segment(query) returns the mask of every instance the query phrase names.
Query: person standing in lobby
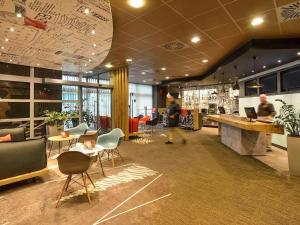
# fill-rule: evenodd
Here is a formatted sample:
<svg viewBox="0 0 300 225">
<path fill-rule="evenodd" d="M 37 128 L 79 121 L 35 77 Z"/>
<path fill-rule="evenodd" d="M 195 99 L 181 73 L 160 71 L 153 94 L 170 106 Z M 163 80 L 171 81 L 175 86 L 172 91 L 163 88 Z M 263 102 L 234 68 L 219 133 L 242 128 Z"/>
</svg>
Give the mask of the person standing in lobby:
<svg viewBox="0 0 300 225">
<path fill-rule="evenodd" d="M 273 104 L 267 101 L 267 95 L 265 94 L 261 94 L 259 98 L 260 98 L 260 103 L 258 107 L 258 112 L 257 114 L 258 116 L 270 121 L 272 121 L 275 115 L 276 115 L 276 110 L 275 112 L 274 106 Z M 267 134 L 267 151 L 272 151 L 271 147 L 272 143 L 272 134 Z"/>
<path fill-rule="evenodd" d="M 172 96 L 168 96 L 168 98 L 167 98 L 169 103 L 168 110 L 168 122 L 169 126 L 168 135 L 168 142 L 167 140 L 166 144 L 173 144 L 174 134 L 176 134 L 182 138 L 182 143 L 185 144 L 186 144 L 187 141 L 186 136 L 182 130 L 178 127 L 179 123 L 180 108 L 179 104 L 174 100 L 176 99 Z"/>
</svg>

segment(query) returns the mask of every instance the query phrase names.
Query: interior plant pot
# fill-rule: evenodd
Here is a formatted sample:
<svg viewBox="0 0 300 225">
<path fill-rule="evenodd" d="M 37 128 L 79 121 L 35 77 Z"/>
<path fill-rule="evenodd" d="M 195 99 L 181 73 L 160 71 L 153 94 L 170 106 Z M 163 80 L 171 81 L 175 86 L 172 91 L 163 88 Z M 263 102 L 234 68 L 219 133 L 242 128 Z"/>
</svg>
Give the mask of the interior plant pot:
<svg viewBox="0 0 300 225">
<path fill-rule="evenodd" d="M 47 125 L 47 136 L 50 137 L 55 136 L 59 136 L 62 130 L 62 128 L 55 126 L 53 126 Z"/>
<path fill-rule="evenodd" d="M 289 169 L 290 175 L 296 176 L 300 176 L 300 137 L 296 137 L 288 136 L 287 139 L 287 147 L 288 155 Z"/>
</svg>

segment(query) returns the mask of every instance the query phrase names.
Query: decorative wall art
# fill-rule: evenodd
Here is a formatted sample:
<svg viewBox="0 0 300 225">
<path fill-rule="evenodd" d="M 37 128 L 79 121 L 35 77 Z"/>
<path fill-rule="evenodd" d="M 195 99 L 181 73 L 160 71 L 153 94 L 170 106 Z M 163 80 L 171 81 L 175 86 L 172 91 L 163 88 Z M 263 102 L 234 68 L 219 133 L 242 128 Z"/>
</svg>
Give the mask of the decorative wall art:
<svg viewBox="0 0 300 225">
<path fill-rule="evenodd" d="M 101 64 L 106 57 L 111 47 L 113 31 L 113 26 L 111 10 L 109 0 L 4 0 L 0 0 L 0 44 L 1 50 L 0 61 L 10 63 L 61 70 L 77 72 L 82 68 L 83 71 L 88 71 Z"/>
</svg>

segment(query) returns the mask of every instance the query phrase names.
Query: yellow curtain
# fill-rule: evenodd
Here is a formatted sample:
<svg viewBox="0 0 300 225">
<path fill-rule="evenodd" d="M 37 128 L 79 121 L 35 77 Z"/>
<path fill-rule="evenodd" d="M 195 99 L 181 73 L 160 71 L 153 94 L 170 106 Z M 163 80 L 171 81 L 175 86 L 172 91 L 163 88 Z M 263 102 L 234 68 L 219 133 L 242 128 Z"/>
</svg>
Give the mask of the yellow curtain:
<svg viewBox="0 0 300 225">
<path fill-rule="evenodd" d="M 112 104 L 112 124 L 113 128 L 121 128 L 125 135 L 125 139 L 128 140 L 129 134 L 129 126 L 128 105 L 128 67 L 126 66 L 127 67 L 118 68 L 112 71 L 111 72 L 111 82 L 114 88 L 113 87 Z"/>
</svg>

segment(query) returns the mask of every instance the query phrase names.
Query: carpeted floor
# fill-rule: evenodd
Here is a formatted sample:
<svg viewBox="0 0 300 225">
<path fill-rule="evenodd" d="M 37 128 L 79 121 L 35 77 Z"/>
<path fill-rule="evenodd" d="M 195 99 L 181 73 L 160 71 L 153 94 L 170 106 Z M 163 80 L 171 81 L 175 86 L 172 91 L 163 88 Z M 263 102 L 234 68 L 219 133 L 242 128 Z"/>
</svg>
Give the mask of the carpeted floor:
<svg viewBox="0 0 300 225">
<path fill-rule="evenodd" d="M 238 155 L 220 143 L 215 129 L 206 128 L 201 131 L 195 132 L 188 132 L 189 140 L 186 145 L 182 145 L 179 139 L 174 145 L 164 145 L 165 137 L 161 134 L 157 134 L 152 137 L 146 137 L 127 142 L 121 146 L 120 151 L 125 158 L 125 162 L 117 161 L 117 168 L 112 169 L 110 162 L 105 162 L 105 167 L 108 177 L 103 179 L 99 171 L 99 167 L 95 166 L 91 169 L 92 178 L 96 181 L 96 189 L 91 188 L 93 192 L 91 206 L 87 202 L 86 197 L 79 191 L 80 187 L 74 186 L 58 209 L 54 209 L 56 198 L 64 182 L 62 175 L 54 168 L 49 175 L 41 178 L 35 183 L 25 183 L 6 188 L 0 192 L 0 224 L 10 225 L 15 224 L 33 225 L 38 224 L 81 224 L 104 224 L 129 225 L 133 224 L 154 225 L 273 225 L 300 225 L 300 178 L 291 178 L 284 173 L 276 171 L 251 157 Z"/>
</svg>

